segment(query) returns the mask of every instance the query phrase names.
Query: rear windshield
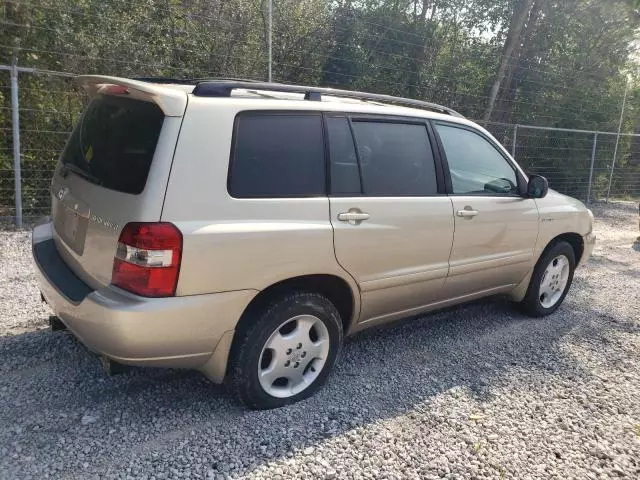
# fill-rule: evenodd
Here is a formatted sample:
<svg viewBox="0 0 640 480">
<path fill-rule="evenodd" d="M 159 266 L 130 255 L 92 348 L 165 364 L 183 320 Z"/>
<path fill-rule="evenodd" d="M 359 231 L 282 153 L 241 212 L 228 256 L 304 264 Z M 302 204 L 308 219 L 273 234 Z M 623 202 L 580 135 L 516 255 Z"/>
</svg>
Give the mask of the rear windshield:
<svg viewBox="0 0 640 480">
<path fill-rule="evenodd" d="M 72 171 L 92 182 L 109 189 L 132 194 L 140 194 L 144 189 L 164 118 L 163 112 L 156 104 L 124 97 L 100 95 L 90 103 L 74 130 L 62 156 L 63 170 Z"/>
</svg>

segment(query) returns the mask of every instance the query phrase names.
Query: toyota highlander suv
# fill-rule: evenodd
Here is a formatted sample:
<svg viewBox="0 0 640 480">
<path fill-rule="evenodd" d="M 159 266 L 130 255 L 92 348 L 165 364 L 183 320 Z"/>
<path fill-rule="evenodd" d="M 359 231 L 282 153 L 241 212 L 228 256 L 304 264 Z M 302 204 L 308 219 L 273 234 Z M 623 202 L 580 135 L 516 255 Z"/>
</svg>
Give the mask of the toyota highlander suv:
<svg viewBox="0 0 640 480">
<path fill-rule="evenodd" d="M 224 80 L 181 81 L 85 76 L 77 78 L 92 98 L 70 137 L 54 173 L 51 186 L 52 213 L 33 230 L 33 252 L 42 296 L 62 323 L 91 350 L 113 364 L 197 369 L 214 382 L 227 384 L 234 398 L 252 408 L 272 408 L 303 399 L 321 387 L 336 362 L 344 337 L 370 327 L 490 295 L 506 294 L 533 317 L 551 314 L 563 303 L 577 266 L 587 260 L 594 246 L 593 215 L 581 202 L 550 190 L 543 176 L 527 176 L 503 147 L 484 129 L 447 107 L 420 101 L 368 93 L 270 83 Z"/>
</svg>

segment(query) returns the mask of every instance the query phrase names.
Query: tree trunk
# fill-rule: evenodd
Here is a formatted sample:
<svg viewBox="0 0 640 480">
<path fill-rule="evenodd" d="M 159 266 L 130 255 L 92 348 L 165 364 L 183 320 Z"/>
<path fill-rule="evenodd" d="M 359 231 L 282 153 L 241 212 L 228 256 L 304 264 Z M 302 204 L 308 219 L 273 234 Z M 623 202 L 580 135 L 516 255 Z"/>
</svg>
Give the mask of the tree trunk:
<svg viewBox="0 0 640 480">
<path fill-rule="evenodd" d="M 426 38 L 421 38 L 418 45 L 414 47 L 411 57 L 410 68 L 411 71 L 409 75 L 407 90 L 409 97 L 415 97 L 419 94 L 418 89 L 420 81 L 420 74 L 425 58 L 425 46 Z M 414 17 L 414 33 L 424 32 L 426 13 L 429 2 L 428 0 L 423 0 L 420 14 Z M 415 42 L 417 43 L 417 37 L 413 37 Z"/>
<path fill-rule="evenodd" d="M 508 68 L 513 52 L 520 43 L 522 31 L 531 8 L 533 0 L 518 0 L 516 4 L 505 43 L 503 54 L 498 72 L 491 89 L 488 105 L 484 117 L 485 122 L 490 120 L 494 109 L 496 99 Z"/>
<path fill-rule="evenodd" d="M 502 83 L 502 86 L 494 103 L 494 109 L 492 113 L 492 120 L 504 123 L 511 123 L 514 103 L 516 99 L 519 80 L 523 73 L 522 60 L 532 58 L 539 53 L 533 46 L 533 40 L 537 23 L 542 5 L 542 0 L 534 0 L 521 34 L 521 42 L 518 42 L 512 53 L 510 61 L 510 68 L 508 68 Z"/>
</svg>

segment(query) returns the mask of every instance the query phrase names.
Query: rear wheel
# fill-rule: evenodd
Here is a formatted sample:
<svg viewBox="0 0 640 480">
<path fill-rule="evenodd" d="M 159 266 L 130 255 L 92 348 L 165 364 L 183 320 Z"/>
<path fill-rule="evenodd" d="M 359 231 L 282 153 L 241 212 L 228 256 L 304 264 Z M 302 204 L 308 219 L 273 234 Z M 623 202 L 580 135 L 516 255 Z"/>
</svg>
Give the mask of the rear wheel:
<svg viewBox="0 0 640 480">
<path fill-rule="evenodd" d="M 236 400 L 252 408 L 263 409 L 277 407 L 298 401 L 311 395 L 323 384 L 335 362 L 341 346 L 343 336 L 341 319 L 335 306 L 324 296 L 314 293 L 296 293 L 274 300 L 268 308 L 255 318 L 246 329 L 239 331 L 231 354 L 227 381 L 231 392 Z"/>
<path fill-rule="evenodd" d="M 554 312 L 562 303 L 571 285 L 575 268 L 575 254 L 571 245 L 563 241 L 554 244 L 544 252 L 534 269 L 526 296 L 521 304 L 525 312 L 532 316 L 541 317 Z"/>
</svg>

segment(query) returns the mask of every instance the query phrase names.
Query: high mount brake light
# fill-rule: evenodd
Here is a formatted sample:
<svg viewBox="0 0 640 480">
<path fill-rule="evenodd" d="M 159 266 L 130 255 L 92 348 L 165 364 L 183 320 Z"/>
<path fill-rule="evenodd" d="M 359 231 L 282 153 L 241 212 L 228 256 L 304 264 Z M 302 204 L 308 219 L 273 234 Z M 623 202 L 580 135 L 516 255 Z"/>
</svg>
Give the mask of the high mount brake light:
<svg viewBox="0 0 640 480">
<path fill-rule="evenodd" d="M 128 87 L 120 85 L 109 85 L 104 89 L 104 93 L 110 94 L 113 95 L 127 95 L 130 93 L 128 89 Z"/>
</svg>

